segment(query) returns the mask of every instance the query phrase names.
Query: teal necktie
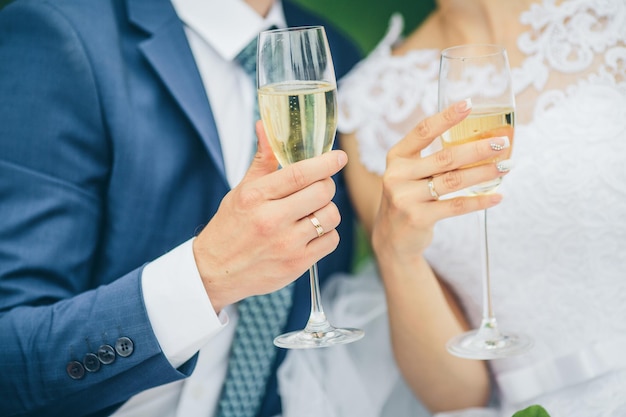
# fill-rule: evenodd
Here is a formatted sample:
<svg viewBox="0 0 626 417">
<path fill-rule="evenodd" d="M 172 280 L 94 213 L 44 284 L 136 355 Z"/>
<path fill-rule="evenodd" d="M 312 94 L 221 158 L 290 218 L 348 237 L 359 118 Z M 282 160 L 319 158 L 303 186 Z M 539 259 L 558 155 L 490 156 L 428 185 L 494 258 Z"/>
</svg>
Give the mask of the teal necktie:
<svg viewBox="0 0 626 417">
<path fill-rule="evenodd" d="M 258 413 L 265 391 L 266 384 L 272 370 L 278 348 L 273 345 L 273 338 L 283 332 L 291 308 L 293 295 L 293 284 L 273 293 L 247 298 L 238 303 L 239 318 L 231 351 L 226 378 L 218 405 L 217 417 L 254 417 Z M 256 37 L 236 58 L 252 79 L 256 90 L 256 46 L 257 42 Z M 259 117 L 257 101 L 255 98 L 255 123 Z"/>
</svg>

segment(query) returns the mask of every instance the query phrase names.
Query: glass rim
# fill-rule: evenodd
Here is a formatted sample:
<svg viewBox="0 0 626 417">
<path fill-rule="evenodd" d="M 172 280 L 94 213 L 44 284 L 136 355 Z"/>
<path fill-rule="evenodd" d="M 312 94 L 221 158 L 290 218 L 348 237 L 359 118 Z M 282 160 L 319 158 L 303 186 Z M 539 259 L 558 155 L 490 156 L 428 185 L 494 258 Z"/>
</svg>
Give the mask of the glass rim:
<svg viewBox="0 0 626 417">
<path fill-rule="evenodd" d="M 325 31 L 324 26 L 320 25 L 308 25 L 306 26 L 297 26 L 278 28 L 273 29 L 265 30 L 260 33 L 264 33 L 268 34 L 272 33 L 289 32 L 296 32 L 315 29 L 316 30 L 321 30 Z"/>
<path fill-rule="evenodd" d="M 499 55 L 506 52 L 506 48 L 502 45 L 498 44 L 482 43 L 478 43 L 474 44 L 462 44 L 449 47 L 442 50 L 441 56 L 450 59 L 471 59 L 489 57 Z M 458 52 L 464 50 L 472 50 L 479 51 L 481 52 L 470 54 L 463 54 Z"/>
</svg>

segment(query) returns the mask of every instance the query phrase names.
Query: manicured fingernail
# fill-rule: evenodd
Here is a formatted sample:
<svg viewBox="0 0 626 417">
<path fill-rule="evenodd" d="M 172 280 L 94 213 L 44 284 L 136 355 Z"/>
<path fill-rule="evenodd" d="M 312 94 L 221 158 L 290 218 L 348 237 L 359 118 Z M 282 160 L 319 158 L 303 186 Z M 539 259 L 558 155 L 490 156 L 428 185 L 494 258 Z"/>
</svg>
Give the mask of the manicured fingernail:
<svg viewBox="0 0 626 417">
<path fill-rule="evenodd" d="M 498 162 L 496 165 L 497 170 L 502 173 L 504 173 L 509 171 L 513 168 L 514 164 L 512 160 L 508 159 Z"/>
<path fill-rule="evenodd" d="M 347 155 L 343 152 L 338 152 L 337 160 L 339 165 L 342 166 L 344 166 L 347 162 Z"/>
<path fill-rule="evenodd" d="M 500 136 L 502 137 L 497 137 L 491 138 L 490 142 L 490 146 L 492 150 L 496 151 L 500 151 L 506 148 L 510 147 L 510 142 L 508 137 L 506 136 Z"/>
<path fill-rule="evenodd" d="M 466 98 L 466 99 L 456 104 L 456 108 L 457 112 L 462 113 L 472 108 L 472 103 L 471 98 Z"/>
</svg>

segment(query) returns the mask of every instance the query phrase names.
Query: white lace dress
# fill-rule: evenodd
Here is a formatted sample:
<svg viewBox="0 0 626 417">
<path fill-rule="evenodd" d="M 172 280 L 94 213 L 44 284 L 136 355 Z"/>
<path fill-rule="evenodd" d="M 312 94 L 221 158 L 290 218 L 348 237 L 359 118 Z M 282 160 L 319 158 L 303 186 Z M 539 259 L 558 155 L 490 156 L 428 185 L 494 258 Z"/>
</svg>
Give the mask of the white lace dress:
<svg viewBox="0 0 626 417">
<path fill-rule="evenodd" d="M 573 0 L 557 3 L 546 0 L 520 15 L 520 20 L 529 30 L 518 38 L 518 47 L 526 56 L 520 67 L 513 69 L 518 109 L 514 151 L 515 166 L 500 188 L 505 200 L 489 212 L 489 235 L 494 309 L 502 329 L 525 332 L 535 340 L 532 352 L 516 358 L 491 361 L 490 366 L 498 383 L 501 406 L 497 409 L 466 410 L 446 416 L 508 416 L 530 404 L 542 404 L 553 417 L 626 416 L 626 0 Z M 340 131 L 357 133 L 362 161 L 372 172 L 384 172 L 386 151 L 424 116 L 436 112 L 439 50 L 418 50 L 401 57 L 391 56 L 390 48 L 400 32 L 396 21 L 384 41 L 340 85 Z M 426 254 L 437 274 L 454 288 L 475 327 L 481 321 L 481 292 L 477 215 L 466 215 L 437 223 L 434 239 Z M 360 349 L 385 344 L 381 337 L 365 338 Z M 385 300 L 371 296 L 365 305 L 372 306 Z M 381 413 L 371 415 L 410 416 L 417 414 Z M 351 416 L 360 414 L 338 413 L 326 415 Z M 319 353 L 330 362 L 331 353 Z M 358 305 L 358 294 L 351 294 Z M 340 318 L 349 320 L 349 313 Z"/>
</svg>

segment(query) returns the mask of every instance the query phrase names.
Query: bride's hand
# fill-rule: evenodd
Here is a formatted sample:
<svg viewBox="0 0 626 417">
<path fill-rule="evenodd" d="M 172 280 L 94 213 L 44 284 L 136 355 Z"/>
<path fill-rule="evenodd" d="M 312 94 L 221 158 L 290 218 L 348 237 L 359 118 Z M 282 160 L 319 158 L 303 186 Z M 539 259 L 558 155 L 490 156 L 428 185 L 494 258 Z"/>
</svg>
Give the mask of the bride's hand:
<svg viewBox="0 0 626 417">
<path fill-rule="evenodd" d="M 492 207 L 501 201 L 502 196 L 496 193 L 476 196 L 459 196 L 439 199 L 447 194 L 505 175 L 508 170 L 507 163 L 489 163 L 464 169 L 464 166 L 496 157 L 510 144 L 507 137 L 495 137 L 446 148 L 425 157 L 420 152 L 430 145 L 433 140 L 468 116 L 471 110 L 471 102 L 467 100 L 458 103 L 422 121 L 387 153 L 387 167 L 383 177 L 381 203 L 373 227 L 372 244 L 379 257 L 391 254 L 413 257 L 422 255 L 423 250 L 431 243 L 434 224 L 441 219 Z"/>
</svg>

